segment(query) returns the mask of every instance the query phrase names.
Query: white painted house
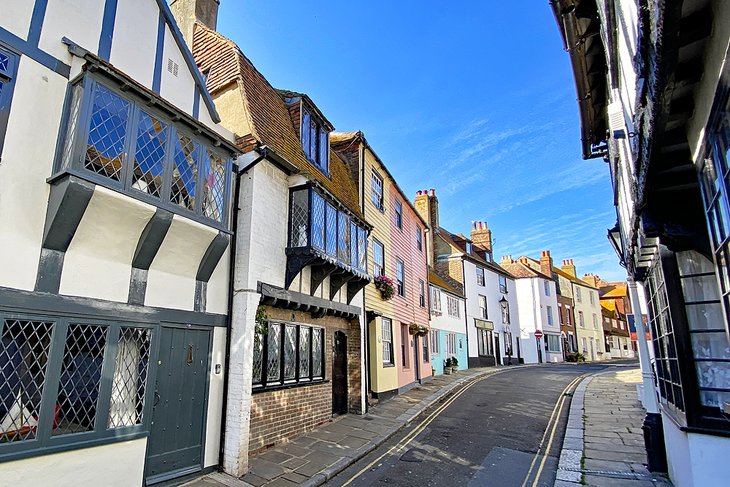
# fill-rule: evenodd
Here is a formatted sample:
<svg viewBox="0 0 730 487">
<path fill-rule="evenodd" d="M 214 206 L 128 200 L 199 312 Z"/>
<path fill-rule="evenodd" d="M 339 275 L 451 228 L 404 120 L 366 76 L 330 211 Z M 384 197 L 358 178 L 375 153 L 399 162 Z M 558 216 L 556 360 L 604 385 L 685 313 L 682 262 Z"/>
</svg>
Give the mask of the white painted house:
<svg viewBox="0 0 730 487">
<path fill-rule="evenodd" d="M 719 0 L 689 0 L 670 2 L 589 1 L 557 0 L 551 3 L 574 70 L 581 123 L 582 150 L 584 159 L 597 158 L 593 165 L 610 168 L 617 219 L 608 233 L 622 265 L 626 266 L 643 371 L 642 401 L 647 411 L 644 423 L 648 469 L 667 472 L 676 487 L 726 486 L 730 477 L 730 302 L 728 212 L 730 205 L 729 145 L 730 133 L 730 2 Z M 653 356 L 650 364 L 645 342 L 636 283 L 644 283 Z"/>
<path fill-rule="evenodd" d="M 165 0 L 3 0 L 0 12 L 0 283 L 0 481 L 4 485 L 62 486 L 95 485 L 127 487 L 153 483 L 215 467 L 219 463 L 228 322 L 233 159 L 238 152 L 231 134 L 217 124 L 220 119 Z"/>
<path fill-rule="evenodd" d="M 557 288 L 552 277 L 530 266 L 527 257 L 521 257 L 516 261 L 509 256 L 504 256 L 499 264 L 516 278 L 516 284 L 517 304 L 519 317 L 521 351 L 525 363 L 554 363 L 563 361 L 562 341 L 558 311 Z M 549 259 L 549 255 L 544 252 L 542 258 Z"/>
<path fill-rule="evenodd" d="M 468 369 L 468 340 L 466 332 L 466 301 L 462 293 L 455 287 L 432 270 L 429 270 L 429 293 L 431 362 L 434 374 L 438 375 L 444 373 L 445 361 L 450 358 L 456 357 L 458 361 L 458 369 Z"/>
</svg>

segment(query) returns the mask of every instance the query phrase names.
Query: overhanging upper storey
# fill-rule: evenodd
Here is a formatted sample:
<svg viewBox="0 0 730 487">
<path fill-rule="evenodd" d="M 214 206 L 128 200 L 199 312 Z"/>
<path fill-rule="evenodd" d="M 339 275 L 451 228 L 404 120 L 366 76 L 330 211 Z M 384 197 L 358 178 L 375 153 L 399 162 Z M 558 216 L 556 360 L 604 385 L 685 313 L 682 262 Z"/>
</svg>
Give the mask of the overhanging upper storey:
<svg viewBox="0 0 730 487">
<path fill-rule="evenodd" d="M 57 182 L 70 174 L 227 232 L 230 209 L 233 158 L 239 151 L 222 136 L 186 114 L 167 101 L 102 60 L 69 42 L 71 51 L 86 60 L 82 73 L 70 84 L 56 159 L 55 175 L 49 181 Z"/>
<path fill-rule="evenodd" d="M 567 51 L 571 60 L 577 92 L 581 124 L 582 155 L 584 159 L 601 157 L 606 153 L 607 135 L 607 63 L 600 31 L 601 27 L 596 0 L 550 0 Z"/>
<path fill-rule="evenodd" d="M 328 276 L 330 284 L 329 296 L 332 300 L 343 286 L 347 286 L 347 303 L 370 281 L 367 271 L 367 236 L 370 226 L 349 210 L 330 194 L 314 182 L 290 188 L 290 213 L 285 286 L 288 289 L 295 277 L 306 267 L 311 266 L 311 277 L 310 294 L 314 294 Z"/>
</svg>

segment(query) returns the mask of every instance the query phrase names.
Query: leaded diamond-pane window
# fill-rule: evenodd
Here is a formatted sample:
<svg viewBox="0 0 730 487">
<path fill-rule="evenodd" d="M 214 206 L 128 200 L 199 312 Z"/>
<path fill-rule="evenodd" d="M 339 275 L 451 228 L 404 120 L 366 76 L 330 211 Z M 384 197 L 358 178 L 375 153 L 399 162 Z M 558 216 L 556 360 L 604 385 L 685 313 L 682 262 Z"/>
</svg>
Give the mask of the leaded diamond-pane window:
<svg viewBox="0 0 730 487">
<path fill-rule="evenodd" d="M 54 323 L 45 321 L 5 320 L 2 326 L 2 333 L 0 337 L 0 443 L 32 440 L 36 438 L 37 425 L 40 414 L 42 395 L 46 381 L 47 367 Z"/>
<path fill-rule="evenodd" d="M 114 428 L 142 424 L 144 407 L 144 402 L 149 366 L 151 336 L 152 330 L 144 328 L 121 327 L 119 333 L 111 396 L 108 428 Z"/>
<path fill-rule="evenodd" d="M 313 329 L 312 334 L 312 376 L 315 378 L 322 378 L 323 376 L 323 336 L 324 330 L 320 329 Z"/>
<path fill-rule="evenodd" d="M 140 98 L 134 89 L 121 90 L 92 74 L 88 74 L 70 88 L 69 100 L 56 169 L 62 171 L 91 172 L 87 178 L 98 184 L 108 184 L 116 190 L 123 190 L 131 196 L 189 217 L 192 212 L 207 224 L 218 227 L 226 226 L 231 193 L 229 189 L 232 176 L 231 152 L 213 132 L 195 124 L 194 120 L 181 114 L 171 117 L 146 99 Z"/>
<path fill-rule="evenodd" d="M 312 192 L 312 245 L 323 250 L 325 247 L 325 203 L 323 197 L 316 192 Z"/>
<path fill-rule="evenodd" d="M 138 121 L 135 156 L 132 177 L 132 187 L 159 198 L 162 194 L 165 162 L 165 147 L 168 131 L 168 125 L 143 111 L 141 111 Z"/>
<path fill-rule="evenodd" d="M 170 195 L 170 201 L 191 210 L 195 210 L 195 200 L 198 170 L 197 164 L 200 147 L 198 143 L 182 133 L 178 133 L 174 143 L 174 159 Z"/>
<path fill-rule="evenodd" d="M 323 329 L 302 324 L 284 323 L 272 323 L 268 323 L 268 333 L 257 334 L 254 350 L 253 382 L 258 390 L 287 386 L 302 382 L 309 382 L 323 378 Z M 263 378 L 261 372 L 261 362 L 267 363 L 267 372 Z M 265 351 L 265 358 L 260 356 Z"/>
<path fill-rule="evenodd" d="M 358 227 L 357 242 L 359 262 L 358 268 L 363 272 L 367 272 L 367 236 L 365 228 Z"/>
<path fill-rule="evenodd" d="M 308 238 L 308 215 L 309 211 L 308 202 L 308 190 L 299 190 L 292 193 L 291 202 L 291 228 L 290 247 L 302 247 L 307 246 Z"/>
<path fill-rule="evenodd" d="M 300 327 L 299 346 L 299 360 L 300 380 L 308 380 L 310 373 L 310 340 L 311 328 L 307 327 Z"/>
<path fill-rule="evenodd" d="M 252 374 L 253 380 L 253 384 L 261 384 L 262 380 L 263 362 L 263 351 L 264 335 L 260 332 L 256 332 L 254 336 L 253 357 L 253 369 Z"/>
<path fill-rule="evenodd" d="M 284 354 L 284 380 L 287 381 L 296 377 L 296 370 L 297 364 L 296 360 L 297 338 L 296 326 L 292 325 L 285 325 Z"/>
<path fill-rule="evenodd" d="M 351 221 L 350 226 L 350 236 L 352 241 L 350 247 L 350 262 L 354 267 L 358 267 L 359 263 L 358 250 L 359 250 L 357 238 L 358 238 L 358 228 L 354 221 Z"/>
<path fill-rule="evenodd" d="M 102 376 L 102 369 L 106 343 L 107 327 L 100 325 L 92 325 L 71 323 L 68 328 L 57 397 L 58 417 L 52 431 L 53 436 L 76 433 L 93 430 L 95 425 L 99 392 Z"/>
<path fill-rule="evenodd" d="M 219 222 L 222 221 L 224 212 L 225 202 L 226 171 L 227 161 L 214 152 L 209 149 L 204 152 L 203 161 L 203 184 L 202 207 L 203 215 Z"/>
<path fill-rule="evenodd" d="M 267 382 L 277 381 L 280 379 L 281 369 L 280 358 L 281 328 L 281 324 L 270 324 L 266 338 L 268 343 L 267 350 Z"/>
<path fill-rule="evenodd" d="M 5 72 L 9 71 L 9 66 L 10 58 L 6 55 L 1 52 L 0 53 L 0 71 Z"/>
<path fill-rule="evenodd" d="M 326 253 L 335 258 L 337 254 L 337 211 L 333 206 L 328 203 L 326 206 Z"/>
<path fill-rule="evenodd" d="M 85 168 L 116 181 L 120 180 L 122 172 L 124 152 L 126 140 L 127 126 L 130 116 L 130 103 L 102 85 L 96 85 L 94 92 L 88 140 L 85 161 Z"/>
<path fill-rule="evenodd" d="M 350 254 L 349 250 L 350 244 L 350 228 L 349 217 L 345 214 L 340 212 L 338 215 L 338 259 L 346 264 L 350 264 Z"/>
</svg>

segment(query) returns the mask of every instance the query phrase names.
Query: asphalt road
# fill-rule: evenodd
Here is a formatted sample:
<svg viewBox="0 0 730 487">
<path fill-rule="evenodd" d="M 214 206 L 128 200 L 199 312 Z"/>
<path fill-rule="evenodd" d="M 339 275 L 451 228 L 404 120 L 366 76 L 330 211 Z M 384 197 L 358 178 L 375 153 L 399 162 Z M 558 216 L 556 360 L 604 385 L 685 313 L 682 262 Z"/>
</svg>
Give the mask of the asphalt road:
<svg viewBox="0 0 730 487">
<path fill-rule="evenodd" d="M 537 367 L 528 367 L 492 376 L 478 382 L 435 405 L 379 448 L 332 479 L 325 485 L 358 487 L 371 486 L 438 486 L 553 487 L 570 403 L 570 394 L 579 381 L 579 377 L 605 368 L 599 365 L 544 365 Z"/>
</svg>

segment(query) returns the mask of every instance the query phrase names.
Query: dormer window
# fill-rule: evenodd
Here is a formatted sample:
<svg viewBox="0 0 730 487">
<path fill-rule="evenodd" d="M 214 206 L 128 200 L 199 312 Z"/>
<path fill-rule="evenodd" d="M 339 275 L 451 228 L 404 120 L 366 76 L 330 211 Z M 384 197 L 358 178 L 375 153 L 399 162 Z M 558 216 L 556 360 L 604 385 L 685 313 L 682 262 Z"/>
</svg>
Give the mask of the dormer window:
<svg viewBox="0 0 730 487">
<path fill-rule="evenodd" d="M 301 134 L 302 146 L 307 159 L 321 171 L 328 176 L 329 144 L 329 133 L 321 122 L 305 108 L 302 111 Z"/>
</svg>

